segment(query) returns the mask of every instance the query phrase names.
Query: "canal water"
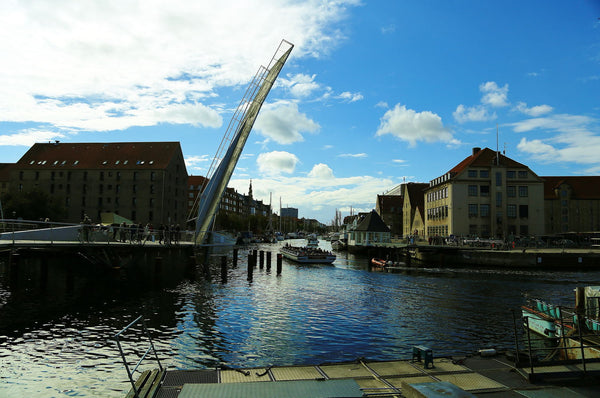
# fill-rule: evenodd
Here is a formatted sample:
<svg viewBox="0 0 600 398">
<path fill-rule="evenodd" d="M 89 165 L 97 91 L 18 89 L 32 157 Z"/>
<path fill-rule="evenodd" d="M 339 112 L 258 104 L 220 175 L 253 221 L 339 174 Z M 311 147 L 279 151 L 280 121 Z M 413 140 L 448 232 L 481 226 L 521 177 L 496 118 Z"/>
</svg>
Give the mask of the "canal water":
<svg viewBox="0 0 600 398">
<path fill-rule="evenodd" d="M 484 348 L 513 349 L 515 345 L 513 312 L 529 298 L 542 298 L 557 305 L 573 305 L 575 286 L 600 285 L 600 272 L 509 271 L 465 268 L 445 269 L 432 264 L 419 269 L 405 268 L 393 273 L 369 271 L 367 258 L 341 252 L 333 265 L 299 265 L 284 260 L 282 274 L 276 276 L 276 253 L 280 243 L 255 247 L 272 253 L 272 270 L 255 268 L 251 282 L 247 277 L 247 250 L 240 250 L 237 268 L 228 268 L 226 283 L 219 273 L 220 256 L 211 257 L 213 276 L 211 280 L 191 274 L 181 278 L 160 278 L 152 283 L 138 283 L 120 274 L 74 281 L 77 286 L 65 290 L 46 285 L 42 288 L 12 285 L 5 275 L 0 276 L 0 397 L 123 397 L 130 386 L 115 343 L 111 337 L 138 315 L 144 316 L 163 365 L 173 369 L 212 368 L 222 365 L 235 368 L 348 361 L 363 357 L 374 360 L 410 359 L 412 345 L 428 345 L 436 356 L 470 354 Z M 128 340 L 128 355 L 145 349 Z M 321 241 L 323 248 L 330 248 L 329 243 Z"/>
</svg>

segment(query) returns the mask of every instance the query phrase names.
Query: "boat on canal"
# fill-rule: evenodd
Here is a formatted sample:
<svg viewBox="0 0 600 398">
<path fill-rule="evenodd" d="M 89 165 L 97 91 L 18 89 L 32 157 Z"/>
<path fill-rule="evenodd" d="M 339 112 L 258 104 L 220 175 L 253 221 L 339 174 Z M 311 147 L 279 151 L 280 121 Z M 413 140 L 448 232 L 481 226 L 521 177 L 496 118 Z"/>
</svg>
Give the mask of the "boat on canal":
<svg viewBox="0 0 600 398">
<path fill-rule="evenodd" d="M 314 234 L 312 234 L 308 236 L 307 240 L 307 244 L 306 246 L 310 248 L 318 248 L 319 244 L 319 241 L 316 235 Z"/>
<path fill-rule="evenodd" d="M 299 263 L 314 264 L 332 264 L 336 259 L 336 255 L 328 251 L 313 247 L 299 247 L 286 244 L 280 249 L 280 253 L 286 258 Z"/>
</svg>

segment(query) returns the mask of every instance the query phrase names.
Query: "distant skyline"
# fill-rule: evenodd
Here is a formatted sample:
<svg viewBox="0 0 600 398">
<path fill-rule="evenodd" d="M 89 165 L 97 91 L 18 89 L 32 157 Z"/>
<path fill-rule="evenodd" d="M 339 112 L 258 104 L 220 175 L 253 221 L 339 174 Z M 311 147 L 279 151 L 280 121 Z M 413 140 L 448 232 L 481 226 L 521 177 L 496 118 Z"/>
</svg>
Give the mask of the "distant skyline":
<svg viewBox="0 0 600 398">
<path fill-rule="evenodd" d="M 91 142 L 180 141 L 189 175 L 205 175 L 236 107 L 260 65 L 266 65 L 283 38 L 295 46 L 258 118 L 229 186 L 246 195 L 251 179 L 254 197 L 268 203 L 271 192 L 276 213 L 281 205 L 299 209 L 299 216 L 331 224 L 337 208 L 345 217 L 351 212 L 373 210 L 377 196 L 405 182 L 427 182 L 445 173 L 470 154 L 473 147 L 496 149 L 496 130 L 500 151 L 541 175 L 600 175 L 600 2 L 591 0 L 565 1 L 393 1 L 327 0 L 289 1 L 253 0 L 120 2 L 59 0 L 32 2 L 2 2 L 0 6 L 0 162 L 16 162 L 36 141 Z"/>
</svg>

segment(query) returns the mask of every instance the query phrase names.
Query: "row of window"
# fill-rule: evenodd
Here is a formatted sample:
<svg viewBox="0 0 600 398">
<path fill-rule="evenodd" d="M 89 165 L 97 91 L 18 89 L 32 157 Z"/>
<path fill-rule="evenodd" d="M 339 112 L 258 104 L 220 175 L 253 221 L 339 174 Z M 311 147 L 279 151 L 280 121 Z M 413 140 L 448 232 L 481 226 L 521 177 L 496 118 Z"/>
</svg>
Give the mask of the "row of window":
<svg viewBox="0 0 600 398">
<path fill-rule="evenodd" d="M 468 204 L 468 213 L 469 217 L 490 217 L 490 204 Z M 523 205 L 509 204 L 506 209 L 508 218 L 517 218 L 517 209 L 518 211 L 518 218 L 528 218 L 528 205 Z M 497 213 L 497 216 L 501 217 L 503 215 L 501 213 Z"/>
<path fill-rule="evenodd" d="M 448 236 L 448 227 L 447 225 L 443 225 L 441 226 L 433 226 L 427 227 L 427 233 L 429 236 L 433 236 L 437 235 L 442 236 Z"/>
<path fill-rule="evenodd" d="M 477 196 L 488 197 L 490 194 L 490 185 L 468 185 L 468 196 Z M 519 197 L 528 197 L 528 186 L 517 186 L 507 186 L 506 193 L 507 197 L 517 197 L 517 187 L 518 189 L 518 193 Z"/>
<path fill-rule="evenodd" d="M 64 178 L 64 174 L 62 171 L 58 172 L 52 171 L 50 175 L 50 180 L 55 180 L 58 173 L 58 178 Z M 108 177 L 111 178 L 114 176 L 112 171 L 105 172 L 101 171 L 98 176 L 101 181 L 105 179 L 105 173 L 107 173 Z M 152 171 L 150 173 L 150 180 L 155 182 L 156 178 L 156 172 Z M 134 171 L 132 175 L 134 181 L 138 179 L 139 172 Z M 115 172 L 116 180 L 121 180 L 121 171 Z M 35 171 L 35 179 L 37 182 L 40 178 L 40 171 Z M 24 181 L 24 171 L 19 171 L 19 179 Z M 88 180 L 88 171 L 83 171 L 83 180 Z M 67 180 L 71 180 L 72 176 L 72 172 L 68 170 L 67 175 Z M 178 177 L 176 177 L 174 182 L 178 183 Z"/>
<path fill-rule="evenodd" d="M 428 209 L 427 212 L 427 219 L 440 219 L 447 218 L 448 216 L 448 206 L 446 205 Z"/>
<path fill-rule="evenodd" d="M 517 170 L 519 171 L 511 170 L 506 170 L 506 179 L 514 179 L 518 177 L 520 179 L 527 179 L 528 175 L 528 170 Z M 468 178 L 489 178 L 489 170 L 484 170 L 468 169 Z M 501 178 L 501 173 L 497 172 L 496 177 L 500 176 Z"/>
<path fill-rule="evenodd" d="M 46 160 L 32 160 L 28 163 L 31 165 L 36 164 L 40 165 L 44 165 L 48 164 L 54 166 L 59 166 L 57 165 L 63 166 L 67 164 L 67 160 L 59 161 L 57 160 L 51 163 Z M 146 163 L 151 165 L 155 162 L 152 160 L 148 161 L 142 160 L 138 160 L 134 163 L 137 165 L 142 165 Z M 129 164 L 129 160 L 117 160 L 113 163 L 116 165 L 120 164 L 125 165 Z M 110 162 L 107 160 L 102 161 L 102 165 L 107 165 L 113 162 Z M 79 160 L 72 161 L 72 165 L 79 165 Z"/>
<path fill-rule="evenodd" d="M 111 197 L 101 198 L 103 197 L 97 197 L 97 205 L 102 206 L 105 204 L 109 204 L 120 205 L 120 197 L 115 197 L 113 202 Z M 81 199 L 81 206 L 87 206 L 87 199 L 84 195 Z M 137 198 L 133 197 L 135 198 L 131 198 L 131 206 L 137 206 L 138 202 Z M 154 207 L 156 202 L 154 198 L 149 198 L 149 206 Z M 70 197 L 66 197 L 65 203 L 68 208 L 70 204 Z M 175 201 L 175 206 L 177 206 L 177 201 Z"/>
<path fill-rule="evenodd" d="M 431 192 L 427 194 L 427 201 L 430 202 L 441 199 L 448 198 L 448 187 L 444 187 Z"/>
<path fill-rule="evenodd" d="M 490 225 L 484 224 L 480 225 L 476 224 L 469 224 L 469 235 L 474 236 L 487 237 L 491 236 L 490 231 Z M 529 235 L 529 225 L 519 225 L 518 233 L 523 236 L 525 235 Z M 517 226 L 513 225 L 507 225 L 507 233 L 510 235 L 517 235 Z"/>
</svg>

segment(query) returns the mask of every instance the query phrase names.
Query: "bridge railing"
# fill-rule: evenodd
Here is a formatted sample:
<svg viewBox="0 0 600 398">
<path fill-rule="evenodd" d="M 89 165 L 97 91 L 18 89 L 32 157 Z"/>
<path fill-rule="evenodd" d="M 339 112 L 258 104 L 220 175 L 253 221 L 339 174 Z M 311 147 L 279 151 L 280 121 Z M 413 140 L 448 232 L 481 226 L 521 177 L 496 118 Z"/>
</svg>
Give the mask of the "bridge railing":
<svg viewBox="0 0 600 398">
<path fill-rule="evenodd" d="M 100 224 L 68 223 L 13 219 L 0 219 L 0 243 L 13 243 L 17 242 L 40 243 L 70 242 L 111 244 L 112 243 L 145 245 L 143 244 L 176 244 L 188 242 L 192 242 L 193 231 L 178 231 L 174 229 L 161 230 L 149 226 L 112 224 L 108 225 Z"/>
</svg>

